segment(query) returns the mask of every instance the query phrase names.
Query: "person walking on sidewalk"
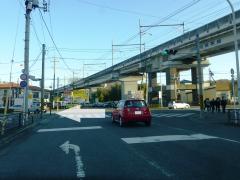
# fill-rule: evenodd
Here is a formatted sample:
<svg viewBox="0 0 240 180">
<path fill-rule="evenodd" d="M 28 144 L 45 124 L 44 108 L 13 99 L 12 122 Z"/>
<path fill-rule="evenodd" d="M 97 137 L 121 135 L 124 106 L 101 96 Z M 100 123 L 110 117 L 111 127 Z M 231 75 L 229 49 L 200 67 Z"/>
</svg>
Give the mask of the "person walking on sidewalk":
<svg viewBox="0 0 240 180">
<path fill-rule="evenodd" d="M 220 112 L 220 110 L 221 100 L 218 96 L 215 103 L 216 105 L 216 111 L 219 112 Z"/>
<path fill-rule="evenodd" d="M 215 105 L 216 103 L 214 97 L 210 102 L 210 104 L 212 112 L 216 111 L 215 110 Z"/>
<path fill-rule="evenodd" d="M 223 113 L 225 113 L 226 105 L 227 105 L 227 101 L 224 97 L 223 95 L 221 102 L 222 110 Z"/>
</svg>

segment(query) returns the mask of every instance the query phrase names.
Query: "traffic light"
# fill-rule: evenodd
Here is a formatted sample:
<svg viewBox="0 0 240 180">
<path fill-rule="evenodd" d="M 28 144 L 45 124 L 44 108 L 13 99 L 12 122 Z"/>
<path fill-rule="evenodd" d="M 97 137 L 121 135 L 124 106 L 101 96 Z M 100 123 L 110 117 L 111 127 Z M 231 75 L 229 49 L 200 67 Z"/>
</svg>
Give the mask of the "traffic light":
<svg viewBox="0 0 240 180">
<path fill-rule="evenodd" d="M 171 55 L 175 55 L 178 51 L 173 49 L 166 49 L 162 51 L 161 54 L 163 56 Z"/>
</svg>

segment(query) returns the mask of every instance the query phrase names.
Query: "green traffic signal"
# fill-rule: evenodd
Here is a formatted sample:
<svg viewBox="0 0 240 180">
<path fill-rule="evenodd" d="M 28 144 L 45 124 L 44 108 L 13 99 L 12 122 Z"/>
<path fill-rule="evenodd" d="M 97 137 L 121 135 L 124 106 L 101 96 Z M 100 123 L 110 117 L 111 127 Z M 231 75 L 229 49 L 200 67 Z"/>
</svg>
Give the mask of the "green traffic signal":
<svg viewBox="0 0 240 180">
<path fill-rule="evenodd" d="M 174 55 L 179 51 L 172 49 L 167 49 L 163 50 L 160 54 L 163 56 Z"/>
</svg>

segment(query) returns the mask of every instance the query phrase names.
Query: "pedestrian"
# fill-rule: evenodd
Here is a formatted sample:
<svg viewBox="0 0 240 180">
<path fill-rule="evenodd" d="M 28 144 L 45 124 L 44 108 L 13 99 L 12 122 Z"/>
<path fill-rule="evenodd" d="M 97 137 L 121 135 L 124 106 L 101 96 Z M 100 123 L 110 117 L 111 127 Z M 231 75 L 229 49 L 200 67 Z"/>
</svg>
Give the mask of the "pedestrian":
<svg viewBox="0 0 240 180">
<path fill-rule="evenodd" d="M 204 112 L 207 107 L 207 103 L 206 105 L 207 99 L 205 99 L 204 102 Z"/>
<path fill-rule="evenodd" d="M 215 99 L 213 98 L 210 102 L 210 106 L 213 113 L 215 110 Z"/>
<path fill-rule="evenodd" d="M 211 108 L 210 103 L 210 101 L 208 97 L 206 100 L 206 106 L 208 113 L 211 109 L 209 108 Z"/>
<path fill-rule="evenodd" d="M 225 113 L 226 105 L 227 105 L 227 101 L 224 97 L 223 95 L 221 102 L 222 110 L 223 113 Z"/>
<path fill-rule="evenodd" d="M 218 96 L 215 102 L 216 110 L 218 112 L 220 112 L 220 109 L 221 101 L 219 97 Z"/>
</svg>

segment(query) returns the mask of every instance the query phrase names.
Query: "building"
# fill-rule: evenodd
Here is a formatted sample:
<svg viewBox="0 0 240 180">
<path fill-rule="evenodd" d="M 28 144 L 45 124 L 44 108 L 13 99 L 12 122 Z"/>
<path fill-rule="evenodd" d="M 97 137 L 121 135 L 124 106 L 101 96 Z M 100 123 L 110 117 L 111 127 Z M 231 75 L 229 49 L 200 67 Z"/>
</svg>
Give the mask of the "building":
<svg viewBox="0 0 240 180">
<path fill-rule="evenodd" d="M 220 98 L 224 97 L 230 101 L 232 101 L 233 97 L 232 92 L 232 84 L 230 80 L 222 79 L 220 80 L 215 81 L 217 82 L 212 83 L 208 81 L 204 82 L 203 86 L 204 88 L 204 99 L 207 98 L 211 99 L 210 100 L 214 98 L 215 100 L 218 96 Z M 186 102 L 192 104 L 193 100 L 192 99 L 192 91 L 185 90 L 180 92 L 180 101 Z M 235 96 L 237 96 L 237 84 L 235 81 Z M 186 85 L 186 82 L 180 82 L 185 85 Z M 192 83 L 188 81 L 187 83 L 190 84 Z"/>
<path fill-rule="evenodd" d="M 20 99 L 24 97 L 24 93 L 23 88 L 21 88 L 19 84 L 15 83 L 0 83 L 0 105 L 5 105 L 6 98 L 9 91 L 11 89 L 10 93 L 9 94 L 9 106 L 15 105 L 14 104 L 16 99 Z M 29 97 L 28 97 L 30 101 L 35 102 L 40 102 L 41 98 L 41 88 L 36 86 L 30 86 L 29 89 Z M 50 92 L 49 90 L 45 90 L 44 101 L 47 102 L 49 101 L 50 97 Z"/>
</svg>

